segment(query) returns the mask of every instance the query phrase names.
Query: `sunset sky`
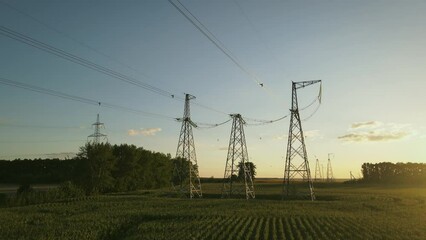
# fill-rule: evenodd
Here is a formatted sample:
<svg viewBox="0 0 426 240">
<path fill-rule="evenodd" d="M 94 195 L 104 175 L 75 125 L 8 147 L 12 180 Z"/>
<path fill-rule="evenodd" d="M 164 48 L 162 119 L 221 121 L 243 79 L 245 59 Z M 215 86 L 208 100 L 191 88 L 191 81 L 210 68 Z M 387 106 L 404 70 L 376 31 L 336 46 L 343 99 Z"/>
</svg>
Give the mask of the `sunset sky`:
<svg viewBox="0 0 426 240">
<path fill-rule="evenodd" d="M 311 1 L 179 0 L 183 5 L 219 40 L 249 74 L 239 67 L 196 28 L 168 0 L 130 1 L 0 0 L 0 21 L 2 26 L 172 94 L 175 98 L 144 89 L 61 58 L 8 37 L 0 32 L 0 79 L 6 79 L 81 97 L 159 115 L 139 114 L 74 101 L 0 84 L 0 159 L 62 157 L 73 157 L 92 132 L 97 112 L 105 126 L 104 132 L 112 144 L 128 143 L 147 149 L 175 155 L 181 125 L 172 118 L 182 117 L 184 92 L 197 96 L 190 108 L 194 122 L 216 124 L 229 120 L 229 113 L 239 113 L 248 120 L 245 132 L 250 160 L 257 164 L 258 177 L 283 177 L 289 122 L 289 118 L 270 124 L 255 126 L 256 119 L 273 120 L 288 114 L 291 103 L 291 82 L 322 79 L 322 103 L 315 113 L 318 102 L 301 112 L 302 119 L 313 116 L 303 122 L 312 175 L 317 157 L 326 168 L 327 153 L 334 153 L 332 160 L 334 175 L 338 178 L 349 178 L 350 170 L 358 178 L 363 162 L 426 162 L 426 13 L 426 1 L 379 0 L 373 1 Z M 223 177 L 231 126 L 230 122 L 212 129 L 193 129 L 200 173 L 204 177 Z M 299 91 L 300 108 L 309 105 L 318 95 L 320 85 L 313 85 Z"/>
</svg>

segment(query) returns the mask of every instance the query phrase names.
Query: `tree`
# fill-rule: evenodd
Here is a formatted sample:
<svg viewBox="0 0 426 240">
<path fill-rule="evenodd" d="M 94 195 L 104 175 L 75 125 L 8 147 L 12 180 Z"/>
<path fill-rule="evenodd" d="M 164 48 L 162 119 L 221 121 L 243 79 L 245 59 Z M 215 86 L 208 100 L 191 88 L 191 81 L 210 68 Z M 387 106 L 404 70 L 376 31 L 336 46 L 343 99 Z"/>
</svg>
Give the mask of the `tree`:
<svg viewBox="0 0 426 240">
<path fill-rule="evenodd" d="M 246 168 L 250 171 L 252 180 L 254 181 L 255 177 L 257 173 L 256 172 L 256 167 L 254 163 L 252 162 L 245 162 L 245 164 Z M 240 180 L 244 180 L 244 170 L 242 162 L 241 161 L 238 165 L 239 168 L 238 173 L 238 179 Z"/>
<path fill-rule="evenodd" d="M 140 186 L 142 181 L 141 170 L 141 165 L 138 163 L 141 158 L 141 150 L 132 145 L 123 144 L 125 145 L 115 145 L 111 148 L 116 159 L 114 168 L 112 172 L 112 175 L 114 179 L 114 191 L 131 191 L 135 190 Z"/>
<path fill-rule="evenodd" d="M 77 157 L 80 162 L 80 166 L 78 175 L 77 182 L 83 189 L 85 189 L 87 194 L 103 193 L 111 190 L 113 186 L 113 180 L 112 171 L 114 167 L 115 163 L 115 159 L 112 152 L 112 148 L 110 144 L 106 143 L 95 144 L 87 143 L 85 146 L 81 147 Z"/>
<path fill-rule="evenodd" d="M 173 166 L 172 171 L 172 184 L 175 186 L 180 186 L 184 184 L 188 181 L 189 177 L 189 164 L 192 164 L 187 159 L 179 157 L 172 159 Z"/>
</svg>

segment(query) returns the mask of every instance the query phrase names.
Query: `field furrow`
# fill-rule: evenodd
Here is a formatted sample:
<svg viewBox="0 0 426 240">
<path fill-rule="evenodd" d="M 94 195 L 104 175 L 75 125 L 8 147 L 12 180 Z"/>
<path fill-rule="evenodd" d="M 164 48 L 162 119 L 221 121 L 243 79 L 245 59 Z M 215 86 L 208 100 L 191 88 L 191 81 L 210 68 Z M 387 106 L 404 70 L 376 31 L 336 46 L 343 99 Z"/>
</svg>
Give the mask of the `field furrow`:
<svg viewBox="0 0 426 240">
<path fill-rule="evenodd" d="M 291 240 L 295 239 L 295 233 L 292 227 L 291 218 L 287 217 L 285 218 L 284 219 L 284 223 L 285 239 L 289 239 Z"/>
<path fill-rule="evenodd" d="M 262 217 L 261 217 L 259 221 L 259 223 L 257 227 L 256 226 L 255 234 L 254 238 L 257 239 L 264 239 L 262 238 L 263 236 L 263 231 L 264 231 L 267 220 L 266 218 Z"/>
<path fill-rule="evenodd" d="M 286 239 L 285 235 L 284 226 L 283 219 L 280 217 L 279 216 L 277 223 L 277 230 L 278 228 L 277 235 L 277 239 Z"/>
<path fill-rule="evenodd" d="M 261 239 L 267 240 L 268 238 L 269 240 L 270 232 L 270 226 L 271 218 L 267 217 L 266 219 L 265 217 L 263 228 L 261 230 Z"/>
</svg>

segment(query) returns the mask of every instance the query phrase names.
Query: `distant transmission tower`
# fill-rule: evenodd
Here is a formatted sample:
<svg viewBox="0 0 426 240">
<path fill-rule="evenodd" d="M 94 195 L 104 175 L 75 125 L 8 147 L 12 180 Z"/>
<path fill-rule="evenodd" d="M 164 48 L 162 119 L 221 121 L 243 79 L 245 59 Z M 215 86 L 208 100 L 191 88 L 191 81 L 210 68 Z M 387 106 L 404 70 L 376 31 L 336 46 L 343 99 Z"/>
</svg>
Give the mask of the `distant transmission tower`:
<svg viewBox="0 0 426 240">
<path fill-rule="evenodd" d="M 321 180 L 322 178 L 321 169 L 320 164 L 318 159 L 316 159 L 315 174 L 314 181 L 316 181 L 316 182 Z"/>
<path fill-rule="evenodd" d="M 176 162 L 174 168 L 174 179 L 178 179 L 179 190 L 183 193 L 187 193 L 190 198 L 197 197 L 202 197 L 202 193 L 201 184 L 199 176 L 198 167 L 193 136 L 192 127 L 197 127 L 197 125 L 191 120 L 190 115 L 190 100 L 196 97 L 189 94 L 185 94 L 185 100 L 184 113 L 183 118 L 178 118 L 177 120 L 182 122 L 182 125 L 176 154 L 176 158 L 179 158 L 179 162 Z"/>
<path fill-rule="evenodd" d="M 99 118 L 99 114 L 97 114 L 97 118 L 96 122 L 92 124 L 94 127 L 94 133 L 88 136 L 88 142 L 92 143 L 93 144 L 98 144 L 104 141 L 107 141 L 107 135 L 101 133 L 101 128 L 104 128 L 104 124 L 100 122 Z M 92 138 L 92 140 L 89 140 L 89 138 Z"/>
<path fill-rule="evenodd" d="M 283 185 L 283 195 L 288 197 L 291 193 L 296 194 L 296 184 L 290 190 L 291 184 L 297 176 L 301 177 L 303 181 L 308 183 L 310 197 L 312 201 L 315 199 L 314 189 L 310 173 L 309 163 L 305 143 L 302 127 L 298 106 L 297 89 L 303 88 L 307 86 L 321 82 L 321 80 L 313 80 L 315 81 L 292 82 L 292 100 L 291 117 L 288 138 L 287 152 L 285 165 Z M 320 101 L 320 95 L 318 97 Z"/>
<path fill-rule="evenodd" d="M 330 156 L 335 155 L 332 153 L 328 153 L 328 157 L 327 170 L 327 182 L 332 182 L 334 179 L 331 163 Z"/>
<path fill-rule="evenodd" d="M 350 171 L 350 180 L 355 181 L 356 179 L 352 173 L 352 171 Z"/>
<path fill-rule="evenodd" d="M 249 161 L 243 126 L 245 122 L 240 114 L 230 114 L 233 120 L 230 138 L 226 163 L 225 168 L 223 185 L 222 192 L 222 197 L 232 197 L 232 195 L 238 195 L 242 193 L 245 194 L 246 199 L 255 198 L 255 193 L 253 183 L 252 172 L 251 165 Z"/>
</svg>

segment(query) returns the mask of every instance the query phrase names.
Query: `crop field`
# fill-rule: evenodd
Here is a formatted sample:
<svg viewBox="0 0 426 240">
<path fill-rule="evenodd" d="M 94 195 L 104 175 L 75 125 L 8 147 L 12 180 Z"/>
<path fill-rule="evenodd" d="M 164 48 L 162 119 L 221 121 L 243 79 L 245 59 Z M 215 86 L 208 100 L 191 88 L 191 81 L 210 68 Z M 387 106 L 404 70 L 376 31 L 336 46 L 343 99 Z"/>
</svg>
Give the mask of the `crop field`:
<svg viewBox="0 0 426 240">
<path fill-rule="evenodd" d="M 0 239 L 7 239 L 426 239 L 426 189 L 422 187 L 394 187 L 351 185 L 341 183 L 316 185 L 317 201 L 301 200 L 282 200 L 280 195 L 281 187 L 280 183 L 257 183 L 256 188 L 257 194 L 256 199 L 249 200 L 241 199 L 220 199 L 220 184 L 203 184 L 204 199 L 184 199 L 173 196 L 168 189 L 83 198 L 51 203 L 0 209 Z"/>
</svg>

